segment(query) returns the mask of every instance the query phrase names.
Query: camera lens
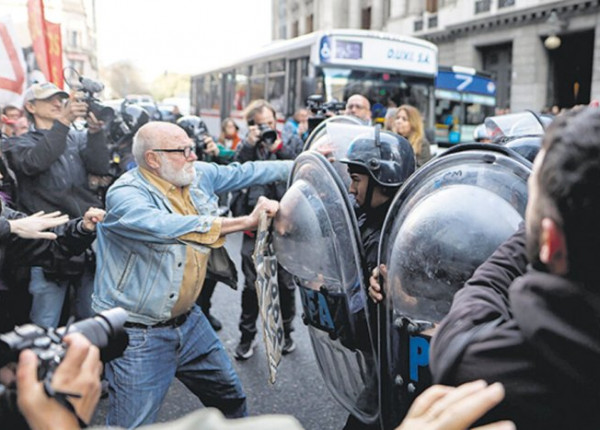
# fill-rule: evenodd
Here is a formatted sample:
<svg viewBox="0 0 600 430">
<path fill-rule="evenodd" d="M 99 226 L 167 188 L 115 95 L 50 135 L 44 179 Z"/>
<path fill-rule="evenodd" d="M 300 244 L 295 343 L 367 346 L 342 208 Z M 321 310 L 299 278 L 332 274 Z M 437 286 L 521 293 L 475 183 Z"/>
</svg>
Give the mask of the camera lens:
<svg viewBox="0 0 600 430">
<path fill-rule="evenodd" d="M 128 343 L 128 337 L 124 329 L 124 325 L 128 316 L 127 312 L 121 308 L 114 308 L 109 310 L 102 312 L 93 317 L 78 322 L 71 325 L 69 329 L 69 333 L 78 332 L 82 334 L 94 345 L 100 349 L 102 362 L 106 362 L 121 355 Z M 64 332 L 63 328 L 60 329 Z"/>
<path fill-rule="evenodd" d="M 277 132 L 269 127 L 269 126 L 265 124 L 261 124 L 259 125 L 260 133 L 260 140 L 266 144 L 267 145 L 271 145 L 277 140 L 278 136 L 277 137 Z"/>
</svg>

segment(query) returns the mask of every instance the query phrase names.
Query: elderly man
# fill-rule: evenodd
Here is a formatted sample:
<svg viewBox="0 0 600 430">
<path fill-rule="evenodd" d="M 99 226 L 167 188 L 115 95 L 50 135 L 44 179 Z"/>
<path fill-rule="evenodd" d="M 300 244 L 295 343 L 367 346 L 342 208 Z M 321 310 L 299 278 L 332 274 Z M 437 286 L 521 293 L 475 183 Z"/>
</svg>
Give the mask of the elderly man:
<svg viewBox="0 0 600 430">
<path fill-rule="evenodd" d="M 353 116 L 359 119 L 366 125 L 371 125 L 371 116 L 370 103 L 368 99 L 362 95 L 358 94 L 354 94 L 348 98 L 346 105 L 345 115 Z"/>
<path fill-rule="evenodd" d="M 593 249 L 600 240 L 598 217 L 600 210 L 600 142 L 597 131 L 600 127 L 600 110 L 595 107 L 558 117 L 547 133 L 529 179 L 529 198 L 526 214 L 526 227 L 509 239 L 482 265 L 476 270 L 473 276 L 455 296 L 451 309 L 434 336 L 431 351 L 431 370 L 435 381 L 453 386 L 477 378 L 501 382 L 506 390 L 506 400 L 483 418 L 486 423 L 497 419 L 512 419 L 519 429 L 596 429 L 600 427 L 600 275 L 599 255 Z"/>
<path fill-rule="evenodd" d="M 246 398 L 230 360 L 206 317 L 195 303 L 204 282 L 208 257 L 212 248 L 223 247 L 227 233 L 256 229 L 261 211 L 274 216 L 279 203 L 261 197 L 250 215 L 233 218 L 218 217 L 218 194 L 254 185 L 287 179 L 292 161 L 235 163 L 225 166 L 196 161 L 193 143 L 182 128 L 171 123 L 153 122 L 143 126 L 134 137 L 132 152 L 139 167 L 125 173 L 108 191 L 106 201 L 107 215 L 98 232 L 97 271 L 93 301 L 94 310 L 99 312 L 119 305 L 129 311 L 129 319 L 125 326 L 129 336 L 129 344 L 122 357 L 107 364 L 106 373 L 109 384 L 110 404 L 107 423 L 130 428 L 155 421 L 158 410 L 174 377 L 178 378 L 207 406 L 218 407 L 226 417 L 246 416 Z"/>
</svg>

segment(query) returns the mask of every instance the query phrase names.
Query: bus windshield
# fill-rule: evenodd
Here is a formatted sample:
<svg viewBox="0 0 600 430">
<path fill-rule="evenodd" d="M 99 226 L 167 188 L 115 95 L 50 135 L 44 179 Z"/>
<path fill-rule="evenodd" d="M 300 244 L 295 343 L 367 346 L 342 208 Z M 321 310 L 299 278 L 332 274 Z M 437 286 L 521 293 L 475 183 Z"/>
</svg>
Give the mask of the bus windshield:
<svg viewBox="0 0 600 430">
<path fill-rule="evenodd" d="M 324 98 L 330 100 L 346 101 L 351 95 L 358 93 L 367 97 L 371 102 L 374 117 L 385 115 L 386 108 L 406 104 L 414 105 L 426 119 L 429 115 L 429 99 L 433 86 L 433 78 L 410 77 L 396 72 L 376 71 L 326 67 L 319 71 L 323 79 L 322 86 Z"/>
</svg>

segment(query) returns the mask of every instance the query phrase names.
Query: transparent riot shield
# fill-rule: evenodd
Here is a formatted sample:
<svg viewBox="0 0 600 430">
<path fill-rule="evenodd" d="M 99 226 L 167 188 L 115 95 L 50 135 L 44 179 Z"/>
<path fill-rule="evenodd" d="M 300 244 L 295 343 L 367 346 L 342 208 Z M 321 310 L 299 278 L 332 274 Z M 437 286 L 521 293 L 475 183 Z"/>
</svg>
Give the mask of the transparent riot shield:
<svg viewBox="0 0 600 430">
<path fill-rule="evenodd" d="M 387 266 L 387 276 L 382 280 L 385 298 L 380 315 L 380 347 L 382 417 L 386 428 L 395 428 L 404 416 L 415 397 L 432 383 L 429 368 L 429 343 L 436 326 L 449 310 L 455 292 L 460 289 L 476 268 L 491 255 L 496 248 L 516 230 L 523 219 L 527 200 L 527 180 L 532 166 L 529 162 L 509 149 L 493 145 L 459 145 L 427 164 L 407 181 L 395 197 L 387 216 L 382 232 L 379 253 L 380 262 Z"/>
<path fill-rule="evenodd" d="M 336 399 L 350 412 L 362 421 L 369 423 L 376 421 L 379 414 L 377 392 L 378 388 L 377 367 L 374 357 L 374 346 L 367 322 L 365 281 L 362 266 L 360 237 L 354 212 L 344 184 L 336 172 L 331 162 L 318 152 L 306 151 L 296 159 L 290 178 L 288 190 L 281 200 L 280 209 L 274 221 L 274 246 L 279 263 L 293 275 L 300 291 L 304 313 L 303 320 L 307 326 L 317 361 L 325 383 Z"/>
<path fill-rule="evenodd" d="M 313 131 L 308 137 L 303 147 L 303 151 L 314 149 L 313 145 L 324 135 L 327 133 L 327 125 L 333 123 L 342 124 L 364 125 L 357 117 L 342 115 L 338 115 L 326 119 L 317 125 Z"/>
<path fill-rule="evenodd" d="M 345 158 L 349 147 L 354 138 L 362 134 L 374 133 L 374 127 L 358 124 L 359 120 L 353 117 L 342 116 L 333 118 L 320 124 L 321 129 L 315 129 L 316 137 L 307 147 L 307 150 L 319 153 L 327 158 L 331 163 L 334 169 L 343 182 L 345 190 L 347 190 L 351 181 L 346 164 L 340 162 L 341 159 Z M 350 196 L 352 202 L 354 196 Z"/>
<path fill-rule="evenodd" d="M 531 136 L 541 136 L 551 120 L 549 118 L 539 116 L 531 111 L 524 111 L 524 112 L 508 114 L 499 116 L 487 117 L 484 122 L 487 134 L 494 142 L 498 143 L 518 137 Z"/>
</svg>

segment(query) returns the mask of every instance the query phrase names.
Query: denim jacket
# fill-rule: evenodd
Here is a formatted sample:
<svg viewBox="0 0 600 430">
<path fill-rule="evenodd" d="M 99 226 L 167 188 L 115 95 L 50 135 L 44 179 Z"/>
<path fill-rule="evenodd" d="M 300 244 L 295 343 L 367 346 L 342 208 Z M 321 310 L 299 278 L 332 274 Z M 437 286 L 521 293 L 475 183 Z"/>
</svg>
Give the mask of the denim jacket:
<svg viewBox="0 0 600 430">
<path fill-rule="evenodd" d="M 97 265 L 92 307 L 98 312 L 117 306 L 124 307 L 129 313 L 128 321 L 150 325 L 170 319 L 173 305 L 177 302 L 186 260 L 186 244 L 179 239 L 183 235 L 194 232 L 207 233 L 218 216 L 218 193 L 228 192 L 254 185 L 284 180 L 288 177 L 292 165 L 290 161 L 234 163 L 225 166 L 202 162 L 195 162 L 196 179 L 190 186 L 190 194 L 198 215 L 183 215 L 175 213 L 167 197 L 145 179 L 137 168 L 127 172 L 113 184 L 106 196 L 106 218 L 97 228 Z M 195 249 L 210 251 L 207 246 L 195 245 Z"/>
</svg>

